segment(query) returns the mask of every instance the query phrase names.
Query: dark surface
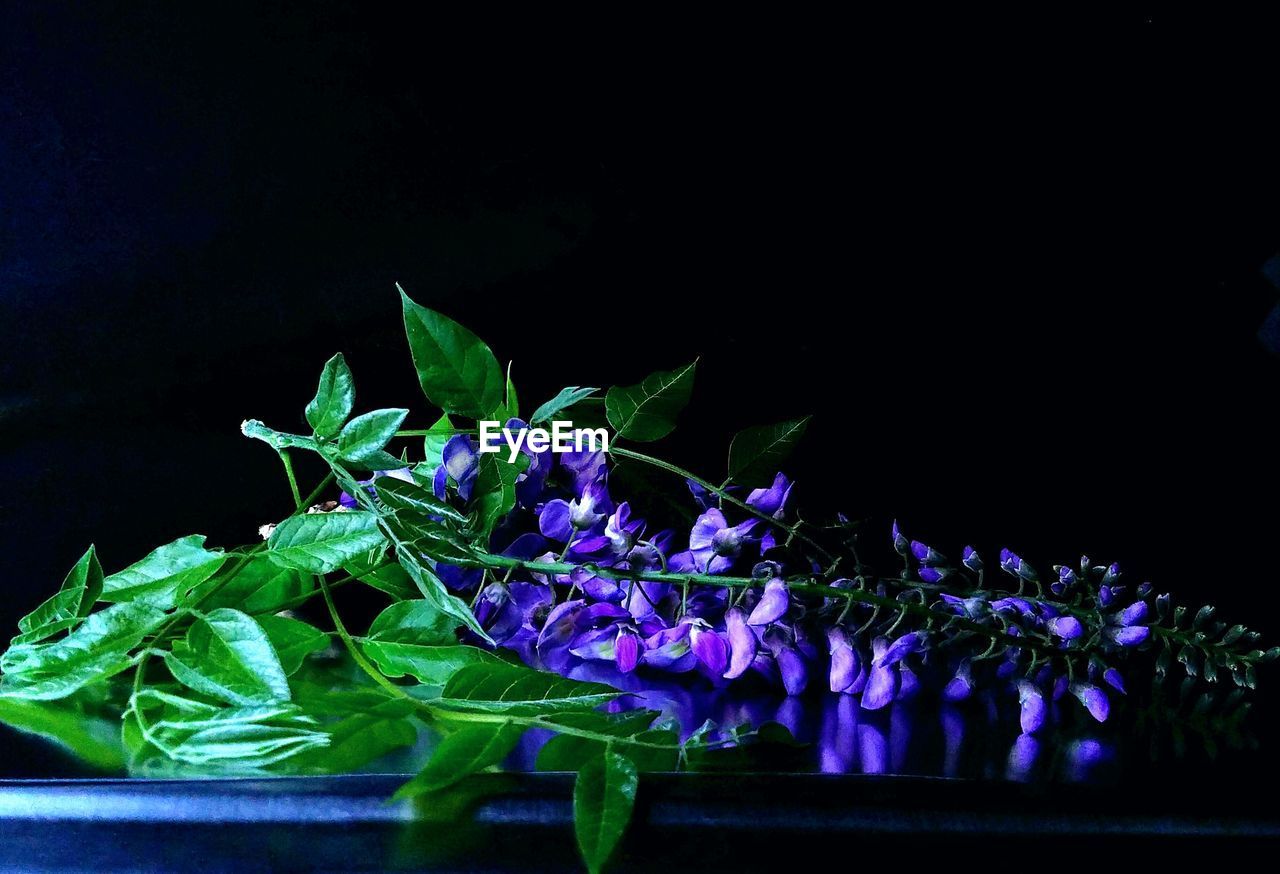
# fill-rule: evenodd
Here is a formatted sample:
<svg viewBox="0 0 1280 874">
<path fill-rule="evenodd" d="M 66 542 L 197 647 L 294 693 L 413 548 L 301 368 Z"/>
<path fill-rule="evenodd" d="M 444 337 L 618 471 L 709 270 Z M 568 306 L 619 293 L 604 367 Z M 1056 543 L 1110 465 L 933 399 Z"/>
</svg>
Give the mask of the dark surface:
<svg viewBox="0 0 1280 874">
<path fill-rule="evenodd" d="M 1130 10 L 1070 20 L 1057 11 L 985 18 L 876 14 L 858 21 L 648 20 L 568 48 L 489 21 L 480 30 L 404 8 L 233 6 L 209 13 L 160 3 L 10 4 L 0 10 L 0 616 L 5 628 L 47 596 L 90 541 L 112 571 L 172 537 L 199 531 L 221 545 L 243 542 L 289 506 L 276 460 L 238 435 L 243 417 L 296 427 L 323 360 L 342 349 L 354 367 L 363 407 L 411 405 L 411 426 L 428 424 L 404 346 L 392 282 L 476 329 L 514 369 L 525 402 L 536 404 L 566 383 L 623 384 L 702 354 L 695 402 L 665 454 L 713 474 L 735 429 L 814 411 L 805 451 L 789 466 L 812 517 L 836 508 L 904 528 L 954 555 L 968 541 L 990 554 L 1007 543 L 1041 568 L 1087 552 L 1276 637 L 1274 533 L 1280 523 L 1272 421 L 1280 378 L 1275 288 L 1261 270 L 1280 247 L 1272 124 L 1272 21 Z M 268 828 L 243 843 L 245 858 L 261 858 L 259 837 L 286 858 L 318 844 L 315 830 L 279 837 Z M 78 826 L 138 854 L 169 827 Z M 1265 754 L 1218 777 L 1215 800 L 1248 791 L 1247 774 L 1275 774 Z M 685 835 L 701 865 L 725 849 L 722 829 Z M 35 776 L 63 766 L 32 749 L 1 766 Z M 745 852 L 791 853 L 785 839 L 732 831 Z M 211 826 L 163 851 L 204 855 L 222 833 Z M 395 836 L 351 826 L 371 844 L 343 844 L 354 859 Z M 1259 700 L 1264 739 L 1271 734 L 1272 695 Z M 780 808 L 806 796 L 760 788 Z M 73 852 L 74 836 L 47 849 Z"/>
<path fill-rule="evenodd" d="M 1086 790 L 1047 792 L 1011 784 L 875 777 L 652 775 L 641 784 L 633 826 L 611 870 L 652 871 L 656 863 L 673 870 L 789 870 L 805 860 L 844 859 L 866 862 L 879 855 L 906 855 L 914 864 L 994 851 L 1004 859 L 1032 856 L 1037 870 L 1081 865 L 1116 854 L 1140 854 L 1145 864 L 1188 862 L 1201 853 L 1271 852 L 1280 836 L 1280 818 L 1229 798 L 1206 803 L 1173 793 L 1127 795 Z M 0 783 L 0 865 L 28 870 L 60 870 L 92 860 L 92 870 L 355 870 L 562 871 L 576 867 L 571 824 L 571 777 L 563 774 L 490 779 L 487 793 L 459 820 L 384 802 L 401 778 L 385 776 L 201 783 L 159 781 Z M 55 823 L 60 841 L 48 840 Z"/>
</svg>

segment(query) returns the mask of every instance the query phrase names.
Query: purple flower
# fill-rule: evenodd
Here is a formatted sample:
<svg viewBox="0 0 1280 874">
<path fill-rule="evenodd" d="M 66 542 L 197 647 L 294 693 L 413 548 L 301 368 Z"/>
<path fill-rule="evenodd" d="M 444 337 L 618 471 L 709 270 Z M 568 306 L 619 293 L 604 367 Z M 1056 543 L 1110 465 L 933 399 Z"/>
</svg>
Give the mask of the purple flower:
<svg viewBox="0 0 1280 874">
<path fill-rule="evenodd" d="M 1105 692 L 1098 687 L 1088 683 L 1078 682 L 1070 685 L 1070 691 L 1098 722 L 1105 722 L 1109 714 L 1109 700 Z"/>
<path fill-rule="evenodd" d="M 828 630 L 830 661 L 829 686 L 832 692 L 856 694 L 866 685 L 867 673 L 861 663 L 861 657 L 849 640 L 845 631 L 837 626 Z"/>
<path fill-rule="evenodd" d="M 1105 630 L 1107 637 L 1120 646 L 1136 646 L 1146 641 L 1150 634 L 1150 628 L 1146 626 L 1131 626 L 1127 627 L 1110 627 Z"/>
<path fill-rule="evenodd" d="M 1146 601 L 1138 601 L 1111 617 L 1111 622 L 1104 632 L 1110 640 L 1120 646 L 1136 646 L 1146 641 L 1150 634 L 1150 628 L 1139 623 L 1146 621 L 1149 609 Z"/>
<path fill-rule="evenodd" d="M 917 569 L 917 573 L 921 581 L 931 584 L 939 583 L 949 575 L 949 571 L 944 568 L 937 568 L 922 565 Z"/>
<path fill-rule="evenodd" d="M 757 489 L 750 491 L 745 503 L 776 519 L 782 518 L 793 485 L 783 473 L 777 473 L 771 486 L 767 489 Z"/>
<path fill-rule="evenodd" d="M 690 626 L 689 637 L 692 650 L 698 660 L 712 677 L 717 678 L 722 676 L 728 667 L 730 650 L 729 645 L 723 636 L 704 621 L 696 618 L 687 618 L 683 620 Z"/>
<path fill-rule="evenodd" d="M 478 443 L 468 435 L 454 435 L 447 441 L 442 451 L 442 463 L 436 470 L 433 483 L 433 490 L 437 498 L 444 500 L 447 485 L 450 480 L 454 483 L 458 494 L 464 500 L 470 500 L 479 464 Z"/>
<path fill-rule="evenodd" d="M 1002 569 L 1011 574 L 1029 582 L 1035 582 L 1038 578 L 1036 572 L 1020 556 L 1005 547 L 1000 554 L 1000 565 Z"/>
<path fill-rule="evenodd" d="M 926 634 L 922 630 L 902 635 L 884 648 L 876 653 L 873 660 L 873 666 L 883 666 L 887 667 L 895 665 L 909 654 L 922 651 L 925 647 Z"/>
<path fill-rule="evenodd" d="M 696 565 L 702 572 L 712 574 L 721 573 L 729 569 L 740 554 L 744 545 L 753 541 L 752 533 L 759 524 L 759 520 L 749 520 L 731 527 L 719 509 L 712 508 L 697 518 L 689 537 L 690 552 Z"/>
<path fill-rule="evenodd" d="M 1046 717 L 1047 707 L 1040 689 L 1030 682 L 1025 680 L 1018 680 L 1017 686 L 1020 708 L 1020 725 L 1024 734 L 1033 734 L 1043 726 Z"/>
<path fill-rule="evenodd" d="M 1065 641 L 1073 640 L 1080 637 L 1084 631 L 1083 625 L 1077 618 L 1069 616 L 1050 618 L 1046 624 L 1049 632 Z"/>
<path fill-rule="evenodd" d="M 534 583 L 516 582 L 505 586 L 497 582 L 486 588 L 476 612 L 477 618 L 482 624 L 491 619 L 487 629 L 497 643 L 505 643 L 522 632 L 536 637 L 551 609 L 554 599 L 550 586 Z"/>
<path fill-rule="evenodd" d="M 949 702 L 958 702 L 969 698 L 973 690 L 973 686 L 970 669 L 970 665 L 968 659 L 962 659 L 953 677 L 943 689 L 943 699 Z"/>
<path fill-rule="evenodd" d="M 536 641 L 536 649 L 540 658 L 545 662 L 558 658 L 561 653 L 565 652 L 574 636 L 576 623 L 579 615 L 586 607 L 585 601 L 579 599 L 565 602 L 554 607 L 549 613 Z"/>
<path fill-rule="evenodd" d="M 614 561 L 628 555 L 638 539 L 642 536 L 645 524 L 642 520 L 632 518 L 628 502 L 622 502 L 609 518 L 602 533 L 585 537 L 573 543 L 569 551 L 569 557 L 575 560 Z"/>
<path fill-rule="evenodd" d="M 748 624 L 752 626 L 766 626 L 779 620 L 785 615 L 790 605 L 789 593 L 786 584 L 782 580 L 774 579 L 765 584 L 764 592 L 760 600 L 755 606 L 747 620 Z"/>
<path fill-rule="evenodd" d="M 892 702 L 897 694 L 900 676 L 894 666 L 883 664 L 883 657 L 889 646 L 888 641 L 883 637 L 878 637 L 872 642 L 873 656 L 872 664 L 861 701 L 861 708 L 869 710 L 880 709 Z"/>
<path fill-rule="evenodd" d="M 1112 563 L 1105 571 L 1101 581 L 1101 585 L 1108 585 L 1114 582 L 1120 576 L 1120 567 L 1118 563 Z"/>
<path fill-rule="evenodd" d="M 561 542 L 568 542 L 578 533 L 595 529 L 614 508 L 604 481 L 597 480 L 585 486 L 578 498 L 567 502 L 562 499 L 555 499 L 545 504 L 539 514 L 539 529 L 545 537 Z"/>
<path fill-rule="evenodd" d="M 905 557 L 910 553 L 910 542 L 901 533 L 899 527 L 898 522 L 894 519 L 891 530 L 892 532 L 893 546 L 896 552 Z"/>
<path fill-rule="evenodd" d="M 967 568 L 976 573 L 981 572 L 984 567 L 983 563 L 979 555 L 972 546 L 965 546 L 962 555 L 962 562 Z"/>
<path fill-rule="evenodd" d="M 560 466 L 572 476 L 571 487 L 575 495 L 582 495 L 588 486 L 601 480 L 606 471 L 606 454 L 602 451 L 571 451 L 558 454 Z"/>
<path fill-rule="evenodd" d="M 729 665 L 723 676 L 727 679 L 734 679 L 742 675 L 749 668 L 756 658 L 758 646 L 757 638 L 749 626 L 745 613 L 741 608 L 733 607 L 726 612 L 725 621 L 730 651 Z"/>
<path fill-rule="evenodd" d="M 1051 584 L 1050 588 L 1053 593 L 1060 596 L 1066 593 L 1070 587 L 1076 583 L 1078 579 L 1073 569 L 1066 566 L 1058 565 L 1053 568 L 1058 574 L 1059 578 L 1057 582 Z"/>
<path fill-rule="evenodd" d="M 1115 668 L 1107 668 L 1103 675 L 1103 680 L 1113 688 L 1122 694 L 1127 694 L 1124 684 L 1122 674 Z"/>
<path fill-rule="evenodd" d="M 933 566 L 944 564 L 947 559 L 930 546 L 918 541 L 910 541 L 910 549 L 912 553 L 919 562 L 928 566 Z"/>
<path fill-rule="evenodd" d="M 663 629 L 653 634 L 645 640 L 644 663 L 653 667 L 678 673 L 690 670 L 699 660 L 693 652 L 690 637 L 691 627 L 689 623 L 680 623 L 672 628 Z"/>
<path fill-rule="evenodd" d="M 793 696 L 802 694 L 808 683 L 808 669 L 804 659 L 792 644 L 786 631 L 780 626 L 774 625 L 765 635 L 765 642 L 774 656 L 787 695 Z"/>
</svg>

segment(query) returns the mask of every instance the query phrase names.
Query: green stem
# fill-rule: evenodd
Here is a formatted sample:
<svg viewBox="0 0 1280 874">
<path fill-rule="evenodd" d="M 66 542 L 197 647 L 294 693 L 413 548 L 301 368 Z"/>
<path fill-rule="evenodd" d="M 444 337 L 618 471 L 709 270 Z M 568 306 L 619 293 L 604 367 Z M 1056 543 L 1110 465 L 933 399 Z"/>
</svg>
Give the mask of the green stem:
<svg viewBox="0 0 1280 874">
<path fill-rule="evenodd" d="M 355 663 L 376 683 L 394 696 L 415 700 L 403 689 L 391 682 L 379 671 L 371 665 L 355 643 L 345 626 L 338 612 L 328 584 L 322 576 L 318 576 L 320 586 L 330 617 L 339 636 Z"/>
<path fill-rule="evenodd" d="M 302 510 L 304 507 L 301 494 L 295 474 L 291 458 L 287 449 L 280 449 L 277 453 L 281 459 L 288 481 L 293 499 L 297 510 Z"/>
</svg>

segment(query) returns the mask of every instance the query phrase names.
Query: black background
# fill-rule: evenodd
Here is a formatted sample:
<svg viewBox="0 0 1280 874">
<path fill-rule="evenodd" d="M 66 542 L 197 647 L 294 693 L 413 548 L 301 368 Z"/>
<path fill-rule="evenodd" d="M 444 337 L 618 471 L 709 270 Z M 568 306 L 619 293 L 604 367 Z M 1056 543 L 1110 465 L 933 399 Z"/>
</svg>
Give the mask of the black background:
<svg viewBox="0 0 1280 874">
<path fill-rule="evenodd" d="M 5 626 L 47 596 L 90 541 L 111 572 L 174 537 L 197 531 L 224 545 L 253 540 L 257 526 L 288 511 L 288 494 L 273 454 L 238 435 L 243 417 L 296 429 L 324 359 L 342 349 L 355 370 L 361 408 L 411 406 L 411 426 L 430 424 L 403 341 L 394 283 L 479 332 L 513 371 L 529 408 L 567 384 L 623 385 L 702 355 L 694 401 L 666 454 L 714 477 L 737 428 L 811 412 L 816 418 L 791 471 L 813 516 L 841 508 L 887 533 L 889 519 L 953 556 L 969 541 L 990 555 L 1008 544 L 1043 569 L 1084 552 L 1272 632 L 1277 577 L 1274 422 L 1280 362 L 1258 335 L 1278 296 L 1261 269 L 1278 249 L 1271 21 L 1126 9 L 1093 18 L 935 16 L 918 11 L 850 19 L 658 19 L 450 22 L 435 12 L 361 4 L 224 7 L 216 13 L 165 4 L 17 4 L 0 8 L 0 605 Z"/>
</svg>

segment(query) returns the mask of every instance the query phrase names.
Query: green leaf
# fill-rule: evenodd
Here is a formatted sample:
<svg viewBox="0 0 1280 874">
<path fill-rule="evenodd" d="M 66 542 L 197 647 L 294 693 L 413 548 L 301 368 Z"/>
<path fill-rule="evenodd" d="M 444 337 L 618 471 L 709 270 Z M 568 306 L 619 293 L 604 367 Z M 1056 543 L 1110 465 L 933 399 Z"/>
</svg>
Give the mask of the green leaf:
<svg viewBox="0 0 1280 874">
<path fill-rule="evenodd" d="M 397 284 L 401 295 L 404 320 L 411 353 L 424 394 L 435 405 L 447 413 L 482 419 L 493 411 L 502 400 L 503 380 L 499 364 L 488 346 L 468 329 L 440 314 L 414 303 Z"/>
<path fill-rule="evenodd" d="M 339 432 L 353 410 L 355 397 L 353 377 L 343 355 L 339 352 L 324 365 L 315 397 L 308 403 L 305 413 L 308 422 L 320 438 L 328 438 Z"/>
<path fill-rule="evenodd" d="M 384 459 L 387 453 L 381 452 L 394 436 L 408 414 L 408 409 L 383 409 L 364 414 L 353 419 L 343 428 L 338 438 L 338 455 L 343 461 L 372 470 L 390 469 Z"/>
<path fill-rule="evenodd" d="M 458 643 L 456 631 L 460 624 L 456 618 L 444 613 L 434 605 L 424 600 L 406 600 L 391 605 L 382 611 L 372 622 L 367 637 L 380 642 L 415 644 L 422 646 L 452 646 Z"/>
<path fill-rule="evenodd" d="M 266 632 L 252 617 L 231 608 L 220 608 L 194 620 L 184 640 L 174 641 L 170 652 L 165 654 L 165 661 L 175 678 L 193 690 L 222 700 L 233 705 L 253 705 L 289 701 L 290 693 L 286 674 Z"/>
<path fill-rule="evenodd" d="M 124 768 L 125 756 L 121 742 L 119 718 L 108 718 L 85 711 L 73 702 L 50 703 L 0 698 L 0 721 L 20 731 L 40 736 L 56 744 L 95 768 L 107 771 L 115 771 Z"/>
<path fill-rule="evenodd" d="M 516 715 L 541 715 L 551 712 L 574 710 L 591 710 L 623 693 L 603 684 L 571 680 L 555 674 L 508 663 L 475 665 L 462 668 L 447 683 L 441 697 L 433 701 L 438 708 L 472 712 L 501 713 Z"/>
<path fill-rule="evenodd" d="M 492 418 L 504 423 L 508 420 L 519 416 L 519 405 L 517 392 L 511 377 L 512 362 L 508 362 L 505 385 L 506 391 L 504 403 L 496 411 Z"/>
<path fill-rule="evenodd" d="M 329 774 L 341 774 L 350 773 L 398 749 L 414 745 L 418 739 L 418 728 L 407 717 L 391 715 L 394 705 L 400 702 L 383 700 L 368 712 L 357 712 L 325 726 L 329 741 L 328 745 L 307 752 L 290 763 L 303 769 Z"/>
<path fill-rule="evenodd" d="M 19 620 L 18 626 L 21 633 L 13 639 L 15 644 L 34 643 L 75 625 L 82 618 L 88 614 L 102 593 L 103 585 L 103 573 L 97 558 L 94 547 L 92 545 L 66 576 L 58 593 L 47 600 L 28 615 Z"/>
<path fill-rule="evenodd" d="M 730 478 L 745 485 L 767 485 L 771 482 L 780 465 L 790 454 L 805 432 L 810 416 L 770 425 L 750 427 L 738 432 L 730 445 L 728 472 Z"/>
<path fill-rule="evenodd" d="M 275 612 L 314 591 L 314 579 L 296 569 L 278 564 L 265 553 L 255 555 L 239 566 L 232 576 L 213 577 L 191 591 L 191 601 L 199 601 L 201 609 L 207 610 L 222 607 L 236 607 L 250 614 Z"/>
<path fill-rule="evenodd" d="M 438 791 L 454 784 L 475 773 L 498 764 L 510 753 L 523 733 L 523 727 L 504 723 L 468 725 L 453 732 L 443 739 L 422 771 L 394 794 L 394 800 L 401 800 Z"/>
<path fill-rule="evenodd" d="M 372 571 L 355 565 L 348 565 L 343 569 L 349 573 L 358 574 L 360 582 L 384 593 L 391 597 L 393 601 L 416 599 L 420 594 L 406 571 L 399 564 L 391 563 Z"/>
<path fill-rule="evenodd" d="M 143 690 L 135 701 L 134 709 L 145 711 L 148 732 L 143 736 L 135 713 L 126 723 L 126 738 L 131 738 L 135 757 L 144 754 L 147 744 L 163 749 L 166 758 L 200 766 L 229 766 L 239 769 L 253 769 L 269 766 L 329 743 L 329 736 L 295 704 L 283 703 L 236 707 L 221 706 L 155 690 Z"/>
<path fill-rule="evenodd" d="M 517 498 L 515 485 L 518 478 L 529 466 L 529 457 L 522 453 L 517 454 L 514 464 L 509 462 L 501 452 L 481 454 L 472 499 L 477 512 L 476 529 L 483 542 L 487 542 L 488 537 L 504 516 L 514 508 Z"/>
<path fill-rule="evenodd" d="M 329 635 L 308 623 L 286 616 L 267 615 L 256 618 L 258 623 L 266 634 L 286 675 L 292 675 L 298 671 L 307 655 L 327 649 L 329 642 Z"/>
<path fill-rule="evenodd" d="M 547 719 L 549 726 L 562 725 L 611 736 L 614 749 L 627 755 L 640 771 L 670 771 L 676 769 L 680 751 L 679 736 L 673 730 L 649 728 L 659 713 L 648 710 L 637 710 L 615 714 L 593 712 L 572 712 L 557 714 Z M 567 734 L 558 734 L 545 743 L 537 755 L 536 768 L 541 771 L 577 772 L 591 759 L 604 753 L 606 742 Z M 641 744 L 661 744 L 661 749 Z"/>
<path fill-rule="evenodd" d="M 0 688 L 0 697 L 46 700 L 62 698 L 93 682 L 107 678 L 129 667 L 132 662 L 129 653 L 166 620 L 167 613 L 149 603 L 139 601 L 115 605 L 91 614 L 73 631 L 65 637 L 52 643 L 14 645 L 0 657 L 0 669 L 5 673 Z"/>
<path fill-rule="evenodd" d="M 281 565 L 319 574 L 329 573 L 362 554 L 381 547 L 384 541 L 375 514 L 367 511 L 350 511 L 297 515 L 286 519 L 275 528 L 268 540 L 271 560 Z"/>
<path fill-rule="evenodd" d="M 575 831 L 582 856 L 591 874 L 600 872 L 625 832 L 632 814 L 638 782 L 637 769 L 628 758 L 607 748 L 602 755 L 591 760 L 579 772 L 575 782 L 573 799 Z"/>
<path fill-rule="evenodd" d="M 211 577 L 223 563 L 225 556 L 222 552 L 204 549 L 205 537 L 201 535 L 190 535 L 176 540 L 155 550 L 138 562 L 125 569 L 104 578 L 101 600 L 109 602 L 126 602 L 144 598 L 156 605 L 167 608 L 174 606 L 181 595 L 188 589 Z"/>
<path fill-rule="evenodd" d="M 546 421 L 550 421 L 555 415 L 590 396 L 600 390 L 597 388 L 572 386 L 564 388 L 552 399 L 542 404 L 533 414 L 530 420 L 530 425 L 536 425 Z"/>
<path fill-rule="evenodd" d="M 483 641 L 492 642 L 491 638 L 478 622 L 466 603 L 448 592 L 447 588 L 432 568 L 414 558 L 412 554 L 400 550 L 399 555 L 400 562 L 422 595 L 424 600 L 437 612 L 452 619 L 455 625 L 467 627 Z"/>
<path fill-rule="evenodd" d="M 652 374 L 638 385 L 627 387 L 612 387 L 607 392 L 605 402 L 607 416 L 618 437 L 644 442 L 654 441 L 666 436 L 675 428 L 677 414 L 687 405 L 691 395 L 697 361 L 676 370 Z"/>
<path fill-rule="evenodd" d="M 443 414 L 440 419 L 435 422 L 428 431 L 433 433 L 428 433 L 424 438 L 424 455 L 422 464 L 433 470 L 442 463 L 443 448 L 454 435 L 454 426 L 447 414 Z"/>
<path fill-rule="evenodd" d="M 383 476 L 376 481 L 376 489 L 378 496 L 388 508 L 397 513 L 406 512 L 426 518 L 437 516 L 460 524 L 467 522 L 467 517 L 459 511 L 435 497 L 433 492 L 417 482 L 408 482 L 393 476 Z"/>
<path fill-rule="evenodd" d="M 424 685 L 443 686 L 461 669 L 470 665 L 503 663 L 498 657 L 478 647 L 459 645 L 424 645 L 364 639 L 360 644 L 368 657 L 374 661 L 383 674 L 389 677 L 412 676 Z"/>
</svg>

